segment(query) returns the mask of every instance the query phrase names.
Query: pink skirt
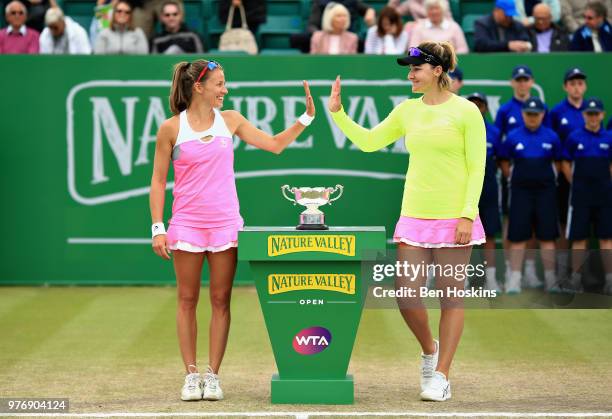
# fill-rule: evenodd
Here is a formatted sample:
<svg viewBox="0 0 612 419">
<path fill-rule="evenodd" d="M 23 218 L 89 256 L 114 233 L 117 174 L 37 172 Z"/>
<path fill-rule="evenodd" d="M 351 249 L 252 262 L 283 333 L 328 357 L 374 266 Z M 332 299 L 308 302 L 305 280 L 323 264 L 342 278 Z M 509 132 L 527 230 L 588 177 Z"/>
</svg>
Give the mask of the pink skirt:
<svg viewBox="0 0 612 419">
<path fill-rule="evenodd" d="M 179 250 L 197 253 L 202 252 L 219 252 L 238 246 L 238 231 L 242 230 L 242 224 L 219 228 L 210 228 L 206 229 L 182 226 L 170 224 L 167 233 L 167 241 L 169 249 L 174 250 Z"/>
<path fill-rule="evenodd" d="M 447 219 L 424 219 L 401 216 L 396 226 L 393 238 L 394 243 L 403 243 L 417 247 L 430 248 L 457 247 L 477 245 L 485 243 L 485 234 L 483 226 L 479 216 L 473 221 L 472 238 L 468 244 L 459 244 L 455 243 L 455 231 L 459 218 Z"/>
</svg>

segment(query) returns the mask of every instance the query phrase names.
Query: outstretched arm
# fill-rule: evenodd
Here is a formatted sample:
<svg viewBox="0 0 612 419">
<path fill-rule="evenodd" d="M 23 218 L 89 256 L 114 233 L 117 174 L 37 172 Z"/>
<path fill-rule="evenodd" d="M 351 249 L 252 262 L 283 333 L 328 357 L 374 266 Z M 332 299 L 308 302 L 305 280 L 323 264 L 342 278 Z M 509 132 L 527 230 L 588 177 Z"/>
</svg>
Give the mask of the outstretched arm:
<svg viewBox="0 0 612 419">
<path fill-rule="evenodd" d="M 236 111 L 229 111 L 232 118 L 236 118 L 235 130 L 235 134 L 249 144 L 257 148 L 279 154 L 304 131 L 307 125 L 309 125 L 315 115 L 315 108 L 313 99 L 310 92 L 308 82 L 303 82 L 306 98 L 306 113 L 309 118 L 302 116 L 292 126 L 273 136 L 259 129 L 249 122 L 246 118 Z"/>
<path fill-rule="evenodd" d="M 332 88 L 328 104 L 328 107 L 334 121 L 351 142 L 352 142 L 361 150 L 365 152 L 373 152 L 389 145 L 404 135 L 403 127 L 398 117 L 398 112 L 396 107 L 383 121 L 370 130 L 362 127 L 351 119 L 344 111 L 341 104 L 341 93 L 340 76 L 337 76 Z"/>
</svg>

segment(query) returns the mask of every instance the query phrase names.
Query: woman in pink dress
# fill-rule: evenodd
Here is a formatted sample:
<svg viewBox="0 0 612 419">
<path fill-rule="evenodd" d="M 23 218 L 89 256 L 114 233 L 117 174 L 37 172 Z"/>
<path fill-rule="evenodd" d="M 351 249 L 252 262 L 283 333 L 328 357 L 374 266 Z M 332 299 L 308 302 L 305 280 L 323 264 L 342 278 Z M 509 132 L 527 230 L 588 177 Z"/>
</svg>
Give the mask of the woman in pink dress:
<svg viewBox="0 0 612 419">
<path fill-rule="evenodd" d="M 181 400 L 221 400 L 223 395 L 217 374 L 225 351 L 230 323 L 230 298 L 237 260 L 237 244 L 238 232 L 243 226 L 236 189 L 233 165 L 233 134 L 254 147 L 279 154 L 314 120 L 315 109 L 308 85 L 305 80 L 306 110 L 291 127 L 273 136 L 258 129 L 237 111 L 231 110 L 221 111 L 227 90 L 222 66 L 215 61 L 197 60 L 191 63 L 183 61 L 175 66 L 170 96 L 170 108 L 174 115 L 163 123 L 158 130 L 150 197 L 152 223 L 153 251 L 163 259 L 170 259 L 170 250 L 173 254 L 178 293 L 177 324 L 178 340 L 186 372 L 185 382 L 181 394 Z M 203 377 L 199 373 L 196 361 L 196 309 L 199 298 L 202 265 L 208 259 L 210 274 L 210 297 L 212 313 L 209 334 L 209 365 Z M 163 221 L 163 213 L 167 174 L 171 161 L 175 172 L 172 213 L 167 233 Z"/>
</svg>

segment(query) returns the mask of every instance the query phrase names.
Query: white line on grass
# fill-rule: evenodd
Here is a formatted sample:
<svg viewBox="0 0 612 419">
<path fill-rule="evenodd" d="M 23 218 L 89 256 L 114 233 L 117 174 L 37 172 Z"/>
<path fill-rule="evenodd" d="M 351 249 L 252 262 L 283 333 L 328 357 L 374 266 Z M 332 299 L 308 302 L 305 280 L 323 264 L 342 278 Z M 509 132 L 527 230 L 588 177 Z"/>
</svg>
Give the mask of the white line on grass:
<svg viewBox="0 0 612 419">
<path fill-rule="evenodd" d="M 173 413 L 163 412 L 126 412 L 104 413 L 5 413 L 4 417 L 81 417 L 100 418 L 123 417 L 221 417 L 293 417 L 297 419 L 307 419 L 311 417 L 326 416 L 347 416 L 351 417 L 370 416 L 383 417 L 387 416 L 402 417 L 511 417 L 515 418 L 532 417 L 610 417 L 612 412 L 577 412 L 553 413 L 531 412 L 520 413 L 516 412 L 265 412 L 221 412 L 177 412 Z"/>
</svg>

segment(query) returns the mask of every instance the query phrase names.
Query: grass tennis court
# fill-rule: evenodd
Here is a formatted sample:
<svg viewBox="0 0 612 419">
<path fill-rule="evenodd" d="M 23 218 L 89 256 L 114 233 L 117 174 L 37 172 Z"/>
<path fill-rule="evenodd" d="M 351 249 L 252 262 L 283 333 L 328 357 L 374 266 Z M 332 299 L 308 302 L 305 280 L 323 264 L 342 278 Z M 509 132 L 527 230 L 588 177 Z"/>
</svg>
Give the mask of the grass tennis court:
<svg viewBox="0 0 612 419">
<path fill-rule="evenodd" d="M 227 353 L 220 373 L 226 399 L 220 402 L 180 402 L 179 395 L 183 374 L 175 333 L 175 289 L 171 287 L 31 288 L 4 287 L 0 292 L 0 397 L 66 397 L 70 399 L 71 413 L 90 412 L 190 412 L 316 411 L 523 412 L 610 412 L 612 396 L 612 310 L 466 310 L 466 327 L 450 377 L 453 387 L 453 399 L 445 403 L 425 403 L 418 400 L 419 349 L 396 310 L 364 310 L 349 370 L 355 377 L 355 406 L 271 405 L 269 401 L 269 381 L 275 365 L 255 289 L 251 287 L 235 287 L 232 304 L 232 324 Z M 207 290 L 203 288 L 199 313 L 199 361 L 201 368 L 206 365 L 208 312 Z M 431 321 L 437 323 L 437 310 L 431 310 Z"/>
</svg>

